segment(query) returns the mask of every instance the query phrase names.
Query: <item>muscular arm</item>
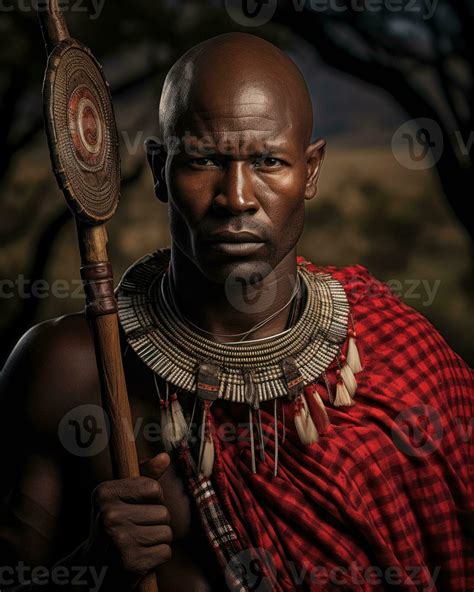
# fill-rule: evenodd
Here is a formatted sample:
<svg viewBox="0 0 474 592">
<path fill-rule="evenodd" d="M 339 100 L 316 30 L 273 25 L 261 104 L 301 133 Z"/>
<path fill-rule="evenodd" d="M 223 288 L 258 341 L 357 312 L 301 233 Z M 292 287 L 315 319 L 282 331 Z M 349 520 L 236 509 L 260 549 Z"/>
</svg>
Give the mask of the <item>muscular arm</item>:
<svg viewBox="0 0 474 592">
<path fill-rule="evenodd" d="M 170 526 L 171 516 L 164 502 L 163 489 L 159 481 L 169 466 L 170 455 L 160 453 L 141 464 L 143 476 L 113 481 L 108 447 L 91 448 L 86 455 L 81 454 L 76 444 L 59 436 L 58 429 L 63 419 L 75 414 L 85 405 L 100 407 L 101 399 L 92 338 L 84 316 L 77 314 L 46 322 L 31 329 L 20 341 L 8 360 L 1 378 L 0 391 L 1 441 L 0 453 L 5 479 L 1 487 L 2 510 L 0 518 L 1 588 L 14 583 L 12 575 L 19 575 L 19 566 L 25 566 L 30 576 L 34 567 L 44 566 L 43 584 L 21 586 L 20 590 L 44 590 L 46 577 L 49 590 L 61 589 L 70 591 L 132 589 L 145 574 L 171 559 L 172 530 Z M 53 563 L 61 567 L 61 584 L 52 580 Z"/>
<path fill-rule="evenodd" d="M 61 524 L 68 463 L 72 462 L 59 439 L 57 429 L 62 416 L 75 406 L 85 402 L 84 395 L 91 401 L 99 402 L 96 379 L 90 365 L 94 360 L 87 325 L 82 315 L 72 315 L 36 325 L 23 336 L 8 359 L 0 378 L 0 449 L 2 472 L 0 491 L 1 504 L 0 523 L 0 552 L 5 579 L 11 580 L 11 567 L 17 575 L 19 561 L 30 567 L 52 564 L 73 549 L 59 548 L 65 539 Z"/>
</svg>

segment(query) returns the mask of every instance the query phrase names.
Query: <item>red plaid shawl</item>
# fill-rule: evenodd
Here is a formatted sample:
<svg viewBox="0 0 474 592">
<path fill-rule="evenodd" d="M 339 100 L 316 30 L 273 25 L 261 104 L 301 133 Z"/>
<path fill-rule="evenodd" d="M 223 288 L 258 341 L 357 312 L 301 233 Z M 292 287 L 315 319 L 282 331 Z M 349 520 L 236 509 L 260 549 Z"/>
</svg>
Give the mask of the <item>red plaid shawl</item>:
<svg viewBox="0 0 474 592">
<path fill-rule="evenodd" d="M 211 490 L 205 494 L 209 480 L 189 480 L 194 496 L 201 486 L 200 505 L 208 497 L 211 507 L 216 498 L 229 523 L 220 515 L 223 540 L 232 540 L 224 553 L 215 536 L 211 539 L 226 575 L 240 573 L 243 584 L 236 584 L 235 574 L 228 578 L 230 589 L 259 591 L 380 590 L 463 592 L 474 588 L 472 530 L 473 506 L 472 471 L 473 445 L 470 430 L 473 414 L 471 370 L 423 316 L 399 300 L 385 284 L 374 279 L 363 266 L 318 268 L 300 256 L 297 261 L 313 271 L 330 273 L 344 285 L 354 318 L 364 370 L 356 375 L 358 386 L 354 407 L 332 407 L 323 382 L 305 388 L 317 388 L 327 407 L 331 425 L 320 441 L 306 448 L 300 443 L 291 416 L 292 403 L 286 402 L 286 441 L 281 443 L 283 424 L 279 423 L 280 436 L 278 477 L 273 477 L 273 405 L 262 407 L 262 420 L 267 437 L 264 464 L 257 459 L 257 474 L 252 473 L 248 430 L 237 425 L 238 410 L 216 401 L 212 409 L 215 431 L 226 421 L 237 426 L 237 438 L 215 438 L 216 454 Z M 331 386 L 335 388 L 335 365 L 326 372 Z M 238 541 L 228 532 L 230 523 Z M 229 570 L 229 555 L 235 555 Z"/>
</svg>

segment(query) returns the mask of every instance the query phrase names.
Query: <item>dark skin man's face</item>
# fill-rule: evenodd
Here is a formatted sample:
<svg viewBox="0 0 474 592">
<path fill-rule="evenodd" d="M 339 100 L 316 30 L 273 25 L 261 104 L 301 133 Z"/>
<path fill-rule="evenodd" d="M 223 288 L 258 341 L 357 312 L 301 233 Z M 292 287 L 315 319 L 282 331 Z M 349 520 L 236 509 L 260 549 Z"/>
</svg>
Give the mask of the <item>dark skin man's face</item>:
<svg viewBox="0 0 474 592">
<path fill-rule="evenodd" d="M 253 275 L 263 279 L 295 248 L 304 226 L 304 200 L 314 197 L 324 150 L 324 140 L 308 145 L 307 119 L 302 117 L 301 93 L 292 93 L 277 80 L 261 83 L 257 80 L 235 84 L 231 75 L 227 84 L 210 83 L 206 80 L 195 83 L 189 95 L 188 103 L 175 122 L 172 131 L 173 140 L 166 138 L 168 149 L 166 162 L 159 158 L 163 172 L 155 161 L 155 179 L 161 180 L 157 194 L 163 201 L 169 201 L 170 229 L 174 248 L 180 250 L 211 282 L 224 283 L 230 276 L 247 278 Z M 255 237 L 248 236 L 212 237 L 216 233 L 227 232 L 232 233 L 252 233 Z M 179 147 L 169 148 L 172 141 L 179 141 Z"/>
<path fill-rule="evenodd" d="M 314 188 L 312 174 L 321 161 L 321 148 L 312 144 L 307 151 L 296 130 L 280 125 L 277 111 L 268 109 L 271 116 L 263 116 L 261 105 L 234 105 L 222 114 L 214 112 L 196 112 L 186 118 L 181 127 L 182 148 L 175 154 L 168 154 L 166 168 L 171 232 L 175 246 L 197 265 L 204 275 L 218 282 L 224 282 L 231 273 L 245 278 L 255 272 L 263 277 L 280 262 L 298 241 L 304 226 L 304 198 L 313 196 Z M 226 230 L 233 232 L 247 232 L 255 234 L 257 238 L 245 237 L 246 243 L 213 242 L 212 234 Z"/>
</svg>

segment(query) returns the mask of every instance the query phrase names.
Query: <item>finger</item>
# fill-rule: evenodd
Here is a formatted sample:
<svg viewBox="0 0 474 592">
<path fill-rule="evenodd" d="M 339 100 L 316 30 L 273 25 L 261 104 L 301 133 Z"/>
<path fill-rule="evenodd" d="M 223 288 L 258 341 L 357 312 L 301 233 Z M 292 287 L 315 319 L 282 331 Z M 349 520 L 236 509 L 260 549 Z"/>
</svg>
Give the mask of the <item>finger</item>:
<svg viewBox="0 0 474 592">
<path fill-rule="evenodd" d="M 155 525 L 151 526 L 146 526 L 138 527 L 131 532 L 131 534 L 136 543 L 140 548 L 146 548 L 162 544 L 171 544 L 173 540 L 173 535 L 171 527 L 168 525 Z"/>
<path fill-rule="evenodd" d="M 95 488 L 92 494 L 92 502 L 95 507 L 102 509 L 111 504 L 120 501 L 127 503 L 147 503 L 145 502 L 163 503 L 163 492 L 161 486 L 157 480 L 147 477 L 140 476 L 123 479 L 120 479 L 102 482 Z"/>
<path fill-rule="evenodd" d="M 171 516 L 169 510 L 165 505 L 155 504 L 144 504 L 140 505 L 130 505 L 127 509 L 127 517 L 129 521 L 135 525 L 141 526 L 162 525 L 169 525 L 171 522 Z"/>
<path fill-rule="evenodd" d="M 165 452 L 160 453 L 152 458 L 142 462 L 140 465 L 140 470 L 141 474 L 154 479 L 159 479 L 165 472 L 169 466 L 171 461 L 170 455 Z"/>
<path fill-rule="evenodd" d="M 141 549 L 141 556 L 140 558 L 144 565 L 146 565 L 150 569 L 152 569 L 171 559 L 172 555 L 172 549 L 171 545 L 165 544 L 160 544 L 152 546 Z"/>
<path fill-rule="evenodd" d="M 164 543 L 166 544 L 159 544 L 146 547 L 138 547 L 128 552 L 124 553 L 123 558 L 123 566 L 126 572 L 139 575 L 136 582 L 147 573 L 169 560 L 172 556 L 172 550 L 171 545 Z M 135 589 L 134 584 L 132 589 Z"/>
<path fill-rule="evenodd" d="M 164 500 L 163 491 L 161 486 L 157 480 L 143 476 L 133 477 L 123 481 L 117 490 L 117 495 L 121 501 L 130 504 L 157 503 L 163 504 Z"/>
</svg>

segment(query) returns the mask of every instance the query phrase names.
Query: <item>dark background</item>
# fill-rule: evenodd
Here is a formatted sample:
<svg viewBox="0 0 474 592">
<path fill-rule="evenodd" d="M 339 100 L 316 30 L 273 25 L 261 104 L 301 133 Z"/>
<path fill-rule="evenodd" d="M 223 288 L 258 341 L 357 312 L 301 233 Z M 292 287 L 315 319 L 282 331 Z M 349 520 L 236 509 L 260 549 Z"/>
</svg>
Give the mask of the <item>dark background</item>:
<svg viewBox="0 0 474 592">
<path fill-rule="evenodd" d="M 117 277 L 139 256 L 169 243 L 165 206 L 154 199 L 142 144 L 147 136 L 156 134 L 157 102 L 166 70 L 184 51 L 199 41 L 227 31 L 244 31 L 262 36 L 277 44 L 297 62 L 306 77 L 315 105 L 315 137 L 326 137 L 328 147 L 317 199 L 308 203 L 306 228 L 298 252 L 318 264 L 365 264 L 374 276 L 389 282 L 394 290 L 431 320 L 457 352 L 470 362 L 474 361 L 473 328 L 473 247 L 468 234 L 472 227 L 469 204 L 472 197 L 473 71 L 472 1 L 422 3 L 412 0 L 351 0 L 268 2 L 260 7 L 248 0 L 247 9 L 259 13 L 253 18 L 244 17 L 242 2 L 107 0 L 101 5 L 83 0 L 62 2 L 71 34 L 89 46 L 102 64 L 111 87 L 121 141 L 123 188 L 118 212 L 109 225 L 109 253 Z M 0 11 L 0 296 L 2 333 L 0 367 L 23 331 L 38 321 L 81 309 L 84 302 L 79 288 L 79 264 L 74 225 L 52 175 L 42 121 L 41 86 L 46 57 L 32 4 L 23 0 L 2 0 Z"/>
</svg>

